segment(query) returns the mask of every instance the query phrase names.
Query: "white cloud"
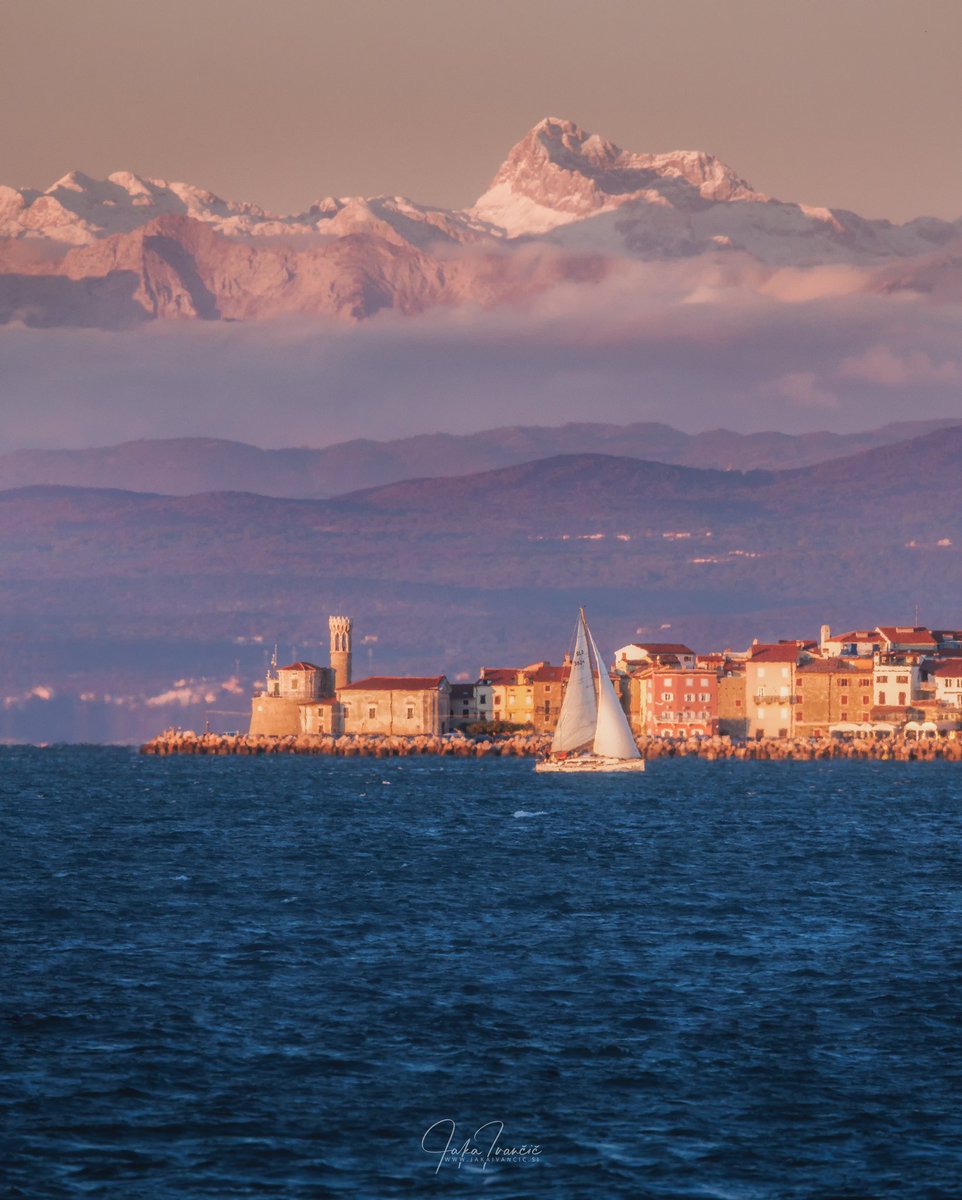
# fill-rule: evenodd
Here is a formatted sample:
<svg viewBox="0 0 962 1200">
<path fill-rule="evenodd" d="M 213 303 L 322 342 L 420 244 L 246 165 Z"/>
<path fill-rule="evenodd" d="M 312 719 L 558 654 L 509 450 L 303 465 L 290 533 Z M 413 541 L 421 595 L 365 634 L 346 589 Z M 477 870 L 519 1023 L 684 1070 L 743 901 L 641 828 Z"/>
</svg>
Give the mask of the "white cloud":
<svg viewBox="0 0 962 1200">
<path fill-rule="evenodd" d="M 265 446 L 322 445 L 355 437 L 391 438 L 433 431 L 464 432 L 501 425 L 574 421 L 662 421 L 691 431 L 708 427 L 810 429 L 823 425 L 828 408 L 838 429 L 858 429 L 904 418 L 907 398 L 916 418 L 943 416 L 958 404 L 962 309 L 859 293 L 861 274 L 848 266 L 771 271 L 734 254 L 709 273 L 696 261 L 627 265 L 596 285 L 563 285 L 530 302 L 487 312 L 468 306 L 406 318 L 390 312 L 354 328 L 300 318 L 255 324 L 161 323 L 123 333 L 64 329 L 0 328 L 0 373 L 4 380 L 5 421 L 0 436 L 0 452 L 22 447 L 106 445 L 143 437 L 219 436 Z M 924 399 L 908 390 L 924 382 Z"/>
<path fill-rule="evenodd" d="M 788 373 L 775 380 L 772 386 L 775 393 L 783 398 L 806 408 L 834 409 L 838 407 L 838 400 L 835 395 L 820 385 L 814 371 L 801 371 Z"/>
<path fill-rule="evenodd" d="M 862 380 L 890 387 L 917 385 L 957 384 L 962 382 L 962 365 L 956 360 L 945 358 L 937 362 L 926 352 L 918 350 L 898 354 L 887 346 L 875 345 L 861 354 L 848 357 L 842 360 L 837 369 L 837 377 Z"/>
</svg>

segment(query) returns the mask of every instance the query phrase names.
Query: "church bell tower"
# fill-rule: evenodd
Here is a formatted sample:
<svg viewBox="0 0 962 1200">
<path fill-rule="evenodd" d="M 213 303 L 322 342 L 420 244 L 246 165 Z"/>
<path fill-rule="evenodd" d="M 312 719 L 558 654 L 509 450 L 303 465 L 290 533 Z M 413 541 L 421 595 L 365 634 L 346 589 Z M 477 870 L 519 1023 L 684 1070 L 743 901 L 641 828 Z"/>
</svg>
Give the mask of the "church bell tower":
<svg viewBox="0 0 962 1200">
<path fill-rule="evenodd" d="M 352 676 L 352 655 L 351 638 L 353 623 L 351 618 L 346 616 L 329 616 L 330 640 L 330 664 L 335 673 L 335 687 L 340 688 L 350 684 Z"/>
</svg>

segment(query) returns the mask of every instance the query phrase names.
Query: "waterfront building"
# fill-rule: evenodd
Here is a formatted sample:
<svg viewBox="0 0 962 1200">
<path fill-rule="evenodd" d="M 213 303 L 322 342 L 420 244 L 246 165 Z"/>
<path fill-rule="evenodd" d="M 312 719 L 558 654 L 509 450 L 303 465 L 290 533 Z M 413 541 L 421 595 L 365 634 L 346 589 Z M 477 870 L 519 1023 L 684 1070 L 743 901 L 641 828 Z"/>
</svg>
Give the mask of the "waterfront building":
<svg viewBox="0 0 962 1200">
<path fill-rule="evenodd" d="M 728 659 L 727 666 L 718 679 L 717 704 L 718 730 L 720 734 L 735 738 L 746 738 L 748 729 L 746 686 L 746 672 L 743 664 L 737 664 Z"/>
<path fill-rule="evenodd" d="M 278 668 L 272 665 L 267 674 L 264 689 L 253 696 L 249 734 L 280 737 L 299 734 L 311 726 L 312 731 L 321 724 L 326 725 L 321 732 L 331 732 L 336 720 L 330 709 L 330 702 L 334 700 L 338 669 L 350 683 L 351 646 L 350 641 L 352 623 L 349 617 L 332 616 L 329 621 L 331 666 L 325 667 L 303 660 Z"/>
<path fill-rule="evenodd" d="M 301 731 L 301 706 L 332 696 L 334 691 L 334 670 L 306 661 L 299 661 L 270 671 L 263 691 L 254 697 L 249 731 L 251 735 L 283 736 Z"/>
<path fill-rule="evenodd" d="M 753 643 L 750 656 L 746 661 L 746 681 L 747 737 L 789 737 L 794 733 L 793 707 L 795 702 L 795 686 L 796 670 L 802 657 L 805 643 L 794 641 L 774 644 Z"/>
<path fill-rule="evenodd" d="M 377 676 L 359 680 L 337 690 L 342 732 L 346 734 L 423 735 L 441 735 L 451 730 L 450 697 L 450 684 L 444 675 L 427 677 Z"/>
<path fill-rule="evenodd" d="M 829 727 L 838 723 L 864 724 L 871 721 L 873 702 L 873 676 L 871 660 L 835 658 L 812 659 L 797 667 L 795 677 L 794 732 L 796 736 L 823 736 L 829 732 Z"/>
<path fill-rule="evenodd" d="M 696 655 L 689 647 L 680 643 L 631 643 L 616 650 L 614 656 L 614 668 L 616 672 L 628 674 L 633 668 L 645 665 L 662 666 L 676 666 L 683 670 L 690 671 L 696 669 Z"/>
<path fill-rule="evenodd" d="M 518 682 L 522 669 L 515 667 L 482 667 L 480 673 L 481 692 L 490 703 L 487 707 L 488 720 L 520 725 L 530 724 L 533 716 L 533 689 Z"/>
<path fill-rule="evenodd" d="M 714 672 L 689 672 L 670 667 L 657 667 L 652 670 L 646 682 L 646 732 L 649 736 L 670 737 L 710 736 L 718 733 L 718 678 Z"/>
<path fill-rule="evenodd" d="M 546 733 L 553 733 L 556 726 L 567 681 L 570 671 L 570 663 L 553 667 L 548 661 L 536 665 L 535 670 L 525 669 L 524 673 L 528 676 L 532 688 L 533 706 L 532 724 L 537 732 Z"/>
<path fill-rule="evenodd" d="M 932 631 L 924 627 L 914 626 L 881 626 L 877 629 L 879 644 L 878 652 L 883 655 L 922 653 L 932 654 L 936 652 L 938 644 Z"/>
<path fill-rule="evenodd" d="M 647 723 L 648 681 L 656 668 L 650 664 L 633 668 L 626 672 L 616 672 L 615 678 L 620 684 L 620 693 L 622 705 L 626 712 L 632 732 L 639 736 L 647 733 Z"/>
<path fill-rule="evenodd" d="M 940 707 L 948 707 L 956 709 L 962 709 L 962 656 L 940 663 L 931 674 L 935 687 L 935 698 Z"/>
<path fill-rule="evenodd" d="M 450 713 L 452 729 L 464 729 L 482 719 L 479 715 L 478 694 L 475 683 L 451 683 L 450 692 Z"/>
<path fill-rule="evenodd" d="M 479 719 L 501 721 L 520 726 L 529 726 L 539 732 L 554 732 L 571 664 L 554 666 L 545 659 L 523 667 L 481 668 L 479 681 L 475 686 Z"/>
<path fill-rule="evenodd" d="M 904 708 L 910 705 L 913 700 L 920 698 L 921 666 L 918 658 L 899 654 L 877 654 L 873 664 L 873 705 L 882 708 Z"/>
<path fill-rule="evenodd" d="M 822 655 L 828 657 L 872 657 L 880 648 L 880 636 L 877 629 L 867 630 L 851 630 L 840 634 L 832 635 L 828 624 L 821 626 L 821 632 L 819 644 Z"/>
</svg>

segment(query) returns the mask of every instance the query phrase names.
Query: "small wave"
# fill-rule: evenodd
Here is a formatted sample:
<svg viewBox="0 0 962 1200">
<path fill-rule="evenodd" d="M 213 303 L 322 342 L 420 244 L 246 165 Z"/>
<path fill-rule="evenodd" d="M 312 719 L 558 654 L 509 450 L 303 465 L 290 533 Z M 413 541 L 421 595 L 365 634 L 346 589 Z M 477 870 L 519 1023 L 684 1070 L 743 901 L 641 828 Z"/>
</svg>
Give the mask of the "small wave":
<svg viewBox="0 0 962 1200">
<path fill-rule="evenodd" d="M 513 813 L 513 818 L 530 818 L 548 814 L 547 810 L 528 811 L 526 810 L 518 810 Z"/>
<path fill-rule="evenodd" d="M 188 881 L 192 878 L 190 875 L 183 874 L 172 877 L 174 881 Z"/>
</svg>

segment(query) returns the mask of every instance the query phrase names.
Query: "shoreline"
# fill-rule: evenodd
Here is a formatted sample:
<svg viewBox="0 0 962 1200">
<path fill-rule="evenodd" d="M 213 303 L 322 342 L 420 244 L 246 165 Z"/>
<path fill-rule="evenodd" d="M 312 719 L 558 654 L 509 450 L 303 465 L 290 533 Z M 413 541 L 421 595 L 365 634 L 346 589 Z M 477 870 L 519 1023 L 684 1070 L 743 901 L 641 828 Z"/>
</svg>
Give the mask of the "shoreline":
<svg viewBox="0 0 962 1200">
<path fill-rule="evenodd" d="M 464 758 L 507 757 L 530 758 L 542 756 L 550 749 L 551 738 L 547 735 L 521 734 L 474 738 L 452 735 L 441 736 L 343 735 L 336 738 L 324 735 L 292 735 L 277 737 L 167 731 L 140 746 L 140 754 L 151 756 L 258 756 L 285 754 L 308 756 L 392 758 L 409 757 L 447 757 Z M 841 739 L 775 738 L 741 741 L 718 736 L 684 741 L 644 737 L 636 739 L 642 757 L 650 761 L 663 758 L 694 757 L 709 761 L 810 761 L 836 759 L 880 761 L 962 761 L 962 739 L 939 736 L 919 740 L 902 737 Z"/>
</svg>

